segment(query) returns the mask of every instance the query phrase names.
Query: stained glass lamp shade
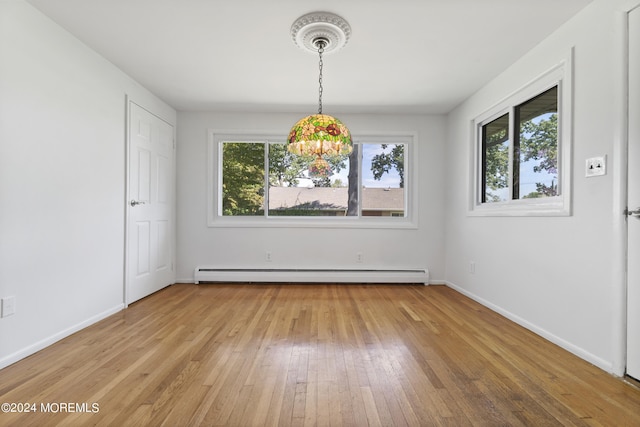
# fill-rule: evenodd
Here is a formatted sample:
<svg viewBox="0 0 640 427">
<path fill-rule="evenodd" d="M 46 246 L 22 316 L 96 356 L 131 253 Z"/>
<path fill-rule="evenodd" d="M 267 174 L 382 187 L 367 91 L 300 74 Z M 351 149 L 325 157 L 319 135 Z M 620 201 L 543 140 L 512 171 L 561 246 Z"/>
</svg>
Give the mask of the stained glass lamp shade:
<svg viewBox="0 0 640 427">
<path fill-rule="evenodd" d="M 300 155 L 314 155 L 319 156 L 326 155 L 349 154 L 352 150 L 352 144 L 351 135 L 347 127 L 339 120 L 329 115 L 321 114 L 315 114 L 303 118 L 296 123 L 292 128 L 289 134 L 288 141 L 288 148 L 290 152 Z"/>
</svg>

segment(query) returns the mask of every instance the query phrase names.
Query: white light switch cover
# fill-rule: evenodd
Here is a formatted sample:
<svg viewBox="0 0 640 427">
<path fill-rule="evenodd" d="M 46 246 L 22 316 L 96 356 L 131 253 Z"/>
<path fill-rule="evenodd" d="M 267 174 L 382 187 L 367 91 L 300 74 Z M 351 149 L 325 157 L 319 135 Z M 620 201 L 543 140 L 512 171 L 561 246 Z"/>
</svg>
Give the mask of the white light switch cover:
<svg viewBox="0 0 640 427">
<path fill-rule="evenodd" d="M 606 156 L 602 156 L 598 157 L 587 158 L 586 163 L 585 176 L 588 177 L 601 176 L 606 174 Z"/>
</svg>

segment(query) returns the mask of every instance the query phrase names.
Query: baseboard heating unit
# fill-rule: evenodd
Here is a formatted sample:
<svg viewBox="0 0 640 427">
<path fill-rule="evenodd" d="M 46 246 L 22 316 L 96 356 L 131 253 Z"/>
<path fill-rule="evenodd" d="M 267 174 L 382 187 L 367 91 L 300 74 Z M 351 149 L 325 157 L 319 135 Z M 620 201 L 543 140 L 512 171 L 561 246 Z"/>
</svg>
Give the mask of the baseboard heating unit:
<svg viewBox="0 0 640 427">
<path fill-rule="evenodd" d="M 429 273 L 427 269 L 316 269 L 306 268 L 294 269 L 288 268 L 266 269 L 257 268 L 253 269 L 223 268 L 200 266 L 195 269 L 194 278 L 196 284 L 204 282 L 257 282 L 274 283 L 278 282 L 291 283 L 301 282 L 310 283 L 419 283 L 429 284 Z"/>
</svg>

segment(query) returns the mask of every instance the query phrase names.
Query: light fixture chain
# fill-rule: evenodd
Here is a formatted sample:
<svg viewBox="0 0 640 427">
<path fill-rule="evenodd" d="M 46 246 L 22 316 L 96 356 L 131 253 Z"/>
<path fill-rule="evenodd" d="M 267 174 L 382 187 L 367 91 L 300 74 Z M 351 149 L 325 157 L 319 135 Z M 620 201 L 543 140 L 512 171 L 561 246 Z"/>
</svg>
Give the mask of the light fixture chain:
<svg viewBox="0 0 640 427">
<path fill-rule="evenodd" d="M 322 114 L 322 106 L 323 84 L 323 57 L 322 57 L 324 50 L 324 45 L 323 41 L 318 43 L 319 47 L 318 51 L 319 55 L 319 107 L 318 114 Z"/>
</svg>

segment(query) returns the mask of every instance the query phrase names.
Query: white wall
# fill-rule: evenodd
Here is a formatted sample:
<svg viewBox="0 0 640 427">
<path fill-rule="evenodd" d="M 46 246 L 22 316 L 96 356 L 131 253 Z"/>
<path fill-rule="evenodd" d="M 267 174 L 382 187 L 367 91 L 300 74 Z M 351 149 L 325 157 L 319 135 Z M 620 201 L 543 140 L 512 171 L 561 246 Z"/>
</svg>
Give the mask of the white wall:
<svg viewBox="0 0 640 427">
<path fill-rule="evenodd" d="M 183 281 L 193 281 L 193 269 L 199 265 L 216 265 L 226 267 L 315 267 L 319 268 L 424 267 L 429 269 L 432 279 L 440 282 L 444 279 L 443 186 L 444 133 L 445 121 L 443 116 L 378 116 L 338 115 L 347 124 L 354 135 L 399 131 L 417 132 L 418 158 L 415 164 L 419 186 L 418 229 L 387 229 L 277 228 L 207 227 L 207 153 L 208 129 L 269 131 L 286 136 L 292 124 L 300 118 L 301 114 L 234 114 L 181 112 L 178 116 L 177 187 L 178 246 L 177 279 Z M 364 264 L 355 264 L 357 251 L 364 255 Z M 265 263 L 266 250 L 272 251 L 272 262 Z"/>
<path fill-rule="evenodd" d="M 125 94 L 145 106 L 161 113 L 165 119 L 175 123 L 175 112 L 87 47 L 22 0 L 0 1 L 0 297 L 12 296 L 16 297 L 16 315 L 0 319 L 0 368 L 9 364 L 123 307 L 125 188 Z"/>
<path fill-rule="evenodd" d="M 614 212 L 614 177 L 621 172 L 615 168 L 614 136 L 617 132 L 616 103 L 616 82 L 620 76 L 620 61 L 616 54 L 620 40 L 616 35 L 622 1 L 597 0 L 489 84 L 453 111 L 448 118 L 447 180 L 450 184 L 446 205 L 447 280 L 455 287 L 610 372 L 615 371 L 620 345 L 618 301 L 621 283 L 613 279 L 619 276 L 614 228 L 615 218 L 621 211 Z M 573 169 L 573 215 L 569 217 L 467 217 L 470 190 L 471 122 L 475 117 L 549 68 L 566 56 L 575 45 Z M 607 176 L 585 179 L 584 166 L 586 157 L 608 155 L 609 169 Z M 469 272 L 470 261 L 476 262 L 475 275 Z"/>
</svg>

